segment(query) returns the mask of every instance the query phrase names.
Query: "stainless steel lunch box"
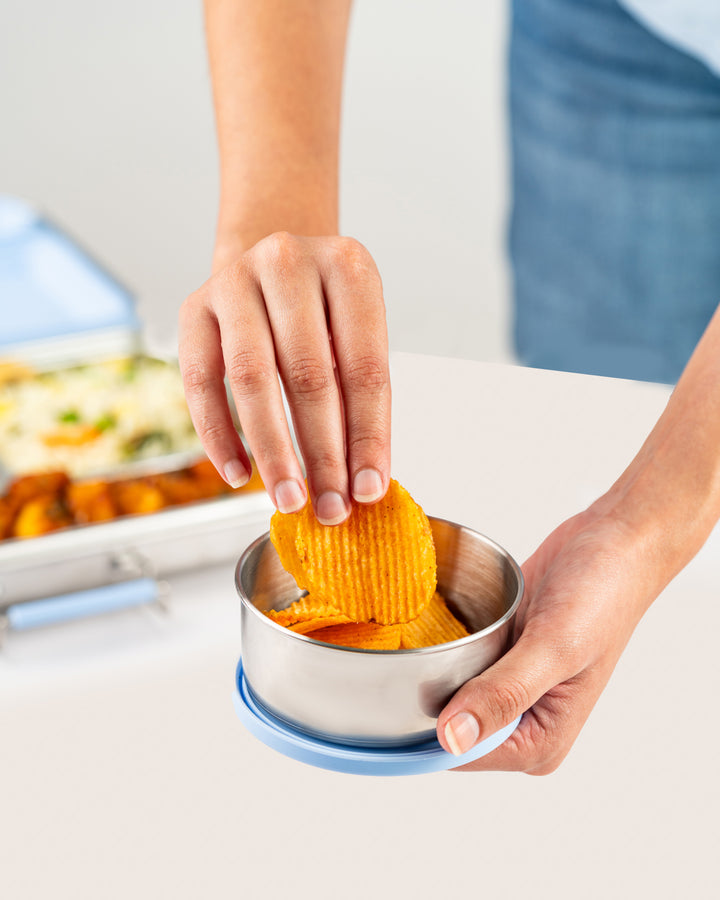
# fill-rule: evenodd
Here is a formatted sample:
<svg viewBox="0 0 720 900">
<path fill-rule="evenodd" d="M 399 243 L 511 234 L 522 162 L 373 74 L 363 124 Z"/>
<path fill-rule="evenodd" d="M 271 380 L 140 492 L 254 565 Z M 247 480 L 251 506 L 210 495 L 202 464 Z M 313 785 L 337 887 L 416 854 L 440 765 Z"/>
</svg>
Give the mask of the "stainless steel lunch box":
<svg viewBox="0 0 720 900">
<path fill-rule="evenodd" d="M 448 521 L 430 517 L 437 554 L 438 590 L 471 633 L 469 637 L 428 648 L 396 651 L 355 649 L 326 644 L 283 628 L 264 615 L 269 609 L 283 609 L 303 594 L 283 567 L 267 533 L 258 539 L 243 553 L 236 568 L 236 586 L 241 599 L 242 664 L 248 688 L 259 705 L 286 724 L 316 738 L 362 747 L 389 747 L 415 744 L 434 738 L 437 715 L 458 687 L 494 663 L 507 648 L 511 624 L 523 594 L 523 577 L 519 566 L 501 546 L 479 533 Z"/>
<path fill-rule="evenodd" d="M 119 588 L 123 588 L 123 606 L 151 600 L 162 591 L 148 582 L 188 569 L 237 559 L 237 550 L 268 524 L 274 508 L 265 491 L 237 493 L 164 509 L 147 515 L 124 516 L 111 521 L 74 526 L 28 539 L 0 540 L 0 643 L 5 627 L 16 630 L 118 607 Z M 147 344 L 131 294 L 56 226 L 19 199 L 0 196 L 0 247 L 12 261 L 10 287 L 0 279 L 4 317 L 0 323 L 0 359 L 42 373 L 62 368 L 140 354 L 170 358 Z M 161 455 L 151 460 L 117 466 L 97 476 L 108 480 L 163 472 L 181 468 L 199 459 L 198 450 Z M 26 297 L 48 291 L 47 306 L 53 314 L 44 317 Z M 16 473 L 5 470 L 0 462 L 0 493 Z M 67 288 L 68 272 L 72 289 Z"/>
</svg>

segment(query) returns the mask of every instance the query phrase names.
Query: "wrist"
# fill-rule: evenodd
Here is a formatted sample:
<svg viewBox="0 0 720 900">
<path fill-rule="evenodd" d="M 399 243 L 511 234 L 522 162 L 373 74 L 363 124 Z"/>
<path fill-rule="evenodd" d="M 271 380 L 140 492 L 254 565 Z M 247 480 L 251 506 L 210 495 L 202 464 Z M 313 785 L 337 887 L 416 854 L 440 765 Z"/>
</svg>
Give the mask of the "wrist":
<svg viewBox="0 0 720 900">
<path fill-rule="evenodd" d="M 266 236 L 281 231 L 300 236 L 326 236 L 339 234 L 337 216 L 332 214 L 317 214 L 312 211 L 274 211 L 264 208 L 258 215 L 246 215 L 239 221 L 221 215 L 218 223 L 212 261 L 212 269 L 214 273 L 231 263 Z"/>
<path fill-rule="evenodd" d="M 717 520 L 714 498 L 682 473 L 668 468 L 655 459 L 647 463 L 636 460 L 617 483 L 591 507 L 593 514 L 613 522 L 632 556 L 644 570 L 651 602 L 692 559 L 704 543 Z"/>
</svg>

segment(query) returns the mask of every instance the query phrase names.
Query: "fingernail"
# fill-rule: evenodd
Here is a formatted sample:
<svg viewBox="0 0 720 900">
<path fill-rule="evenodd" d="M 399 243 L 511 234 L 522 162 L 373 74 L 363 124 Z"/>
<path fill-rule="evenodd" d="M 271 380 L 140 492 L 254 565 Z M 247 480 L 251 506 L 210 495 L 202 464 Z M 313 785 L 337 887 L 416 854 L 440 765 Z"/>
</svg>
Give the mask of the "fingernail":
<svg viewBox="0 0 720 900">
<path fill-rule="evenodd" d="M 236 488 L 244 486 L 250 480 L 250 475 L 239 460 L 235 459 L 226 463 L 223 469 L 224 478 L 231 487 Z"/>
<path fill-rule="evenodd" d="M 343 498 L 339 493 L 332 491 L 328 491 L 320 495 L 317 501 L 315 510 L 318 520 L 325 525 L 333 525 L 338 524 L 346 519 L 349 511 Z"/>
<path fill-rule="evenodd" d="M 275 502 L 279 511 L 283 513 L 289 513 L 296 512 L 304 506 L 306 501 L 306 496 L 304 491 L 298 482 L 292 479 L 287 479 L 278 483 L 275 488 Z"/>
<path fill-rule="evenodd" d="M 362 503 L 371 503 L 381 498 L 383 489 L 382 480 L 379 473 L 375 470 L 371 468 L 367 468 L 358 471 L 354 476 L 352 493 L 355 500 Z"/>
<path fill-rule="evenodd" d="M 469 751 L 477 742 L 479 735 L 479 726 L 476 718 L 468 712 L 460 712 L 452 717 L 446 725 L 444 733 L 447 743 L 453 754 L 459 756 Z"/>
</svg>

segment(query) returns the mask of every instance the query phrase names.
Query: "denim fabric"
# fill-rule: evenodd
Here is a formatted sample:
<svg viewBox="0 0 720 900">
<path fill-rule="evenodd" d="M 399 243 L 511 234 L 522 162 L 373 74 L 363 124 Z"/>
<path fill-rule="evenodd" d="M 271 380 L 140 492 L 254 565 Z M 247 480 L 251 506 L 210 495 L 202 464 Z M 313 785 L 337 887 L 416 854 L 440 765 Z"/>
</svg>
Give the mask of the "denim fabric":
<svg viewBox="0 0 720 900">
<path fill-rule="evenodd" d="M 700 62 L 654 36 L 614 0 L 513 0 L 509 67 L 513 202 L 509 235 L 515 297 L 515 342 L 520 361 L 532 366 L 671 383 L 675 382 L 720 300 L 720 79 Z"/>
</svg>

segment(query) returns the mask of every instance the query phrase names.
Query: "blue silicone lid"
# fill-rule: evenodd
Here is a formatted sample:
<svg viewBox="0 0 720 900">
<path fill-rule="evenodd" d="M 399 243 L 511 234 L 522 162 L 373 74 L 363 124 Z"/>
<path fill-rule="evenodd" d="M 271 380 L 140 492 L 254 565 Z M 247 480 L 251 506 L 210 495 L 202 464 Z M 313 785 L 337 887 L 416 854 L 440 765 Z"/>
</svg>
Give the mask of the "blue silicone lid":
<svg viewBox="0 0 720 900">
<path fill-rule="evenodd" d="M 520 718 L 481 742 L 465 755 L 456 756 L 444 750 L 436 739 L 412 746 L 374 748 L 350 746 L 323 740 L 303 733 L 289 726 L 265 710 L 254 698 L 247 684 L 240 659 L 236 674 L 236 683 L 233 700 L 236 712 L 247 729 L 264 744 L 295 760 L 318 767 L 350 774 L 385 776 L 424 774 L 458 767 L 484 756 L 502 744 L 512 733 L 520 722 Z"/>
</svg>

